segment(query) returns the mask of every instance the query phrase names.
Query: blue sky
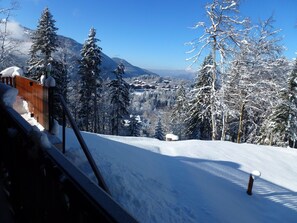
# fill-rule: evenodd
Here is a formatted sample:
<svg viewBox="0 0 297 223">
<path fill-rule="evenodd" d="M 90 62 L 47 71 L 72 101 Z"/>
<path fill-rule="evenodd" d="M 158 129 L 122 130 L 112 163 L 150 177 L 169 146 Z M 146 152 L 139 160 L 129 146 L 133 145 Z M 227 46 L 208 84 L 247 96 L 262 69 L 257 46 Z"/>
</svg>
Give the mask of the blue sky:
<svg viewBox="0 0 297 223">
<path fill-rule="evenodd" d="M 22 25 L 30 28 L 35 29 L 41 14 L 44 8 L 48 6 L 56 21 L 56 27 L 59 28 L 58 33 L 72 38 L 81 43 L 87 38 L 90 28 L 93 27 L 97 30 L 97 37 L 102 41 L 98 44 L 102 47 L 104 53 L 111 57 L 118 57 L 123 58 L 133 64 L 144 68 L 163 69 L 186 69 L 190 63 L 185 60 L 191 56 L 185 53 L 191 49 L 184 44 L 201 35 L 197 30 L 190 29 L 196 22 L 203 21 L 205 16 L 204 7 L 207 0 L 124 0 L 20 0 L 20 9 L 14 12 L 14 19 Z M 297 40 L 297 29 L 295 26 L 297 23 L 297 0 L 243 0 L 240 9 L 242 15 L 247 16 L 256 21 L 260 18 L 264 19 L 273 14 L 276 21 L 275 27 L 282 29 L 281 35 L 284 36 L 283 44 L 289 49 L 285 54 L 290 59 L 295 57 L 297 49 L 296 38 Z"/>
</svg>

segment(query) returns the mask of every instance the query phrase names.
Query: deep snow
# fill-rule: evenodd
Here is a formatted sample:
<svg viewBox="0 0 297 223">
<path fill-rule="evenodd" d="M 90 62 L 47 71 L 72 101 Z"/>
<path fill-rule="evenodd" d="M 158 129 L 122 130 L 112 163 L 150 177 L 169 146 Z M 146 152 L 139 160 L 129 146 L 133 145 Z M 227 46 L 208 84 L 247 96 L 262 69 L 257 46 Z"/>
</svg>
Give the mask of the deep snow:
<svg viewBox="0 0 297 223">
<path fill-rule="evenodd" d="M 84 137 L 99 167 L 114 198 L 140 222 L 249 222 L 297 222 L 297 183 L 296 179 L 297 173 L 297 151 L 292 149 L 244 144 L 237 144 L 229 142 L 192 140 L 186 141 L 167 142 L 149 138 L 108 136 L 82 132 Z M 72 131 L 67 128 L 67 150 L 66 155 L 84 172 L 91 177 L 93 176 L 84 156 L 79 148 L 78 143 L 74 140 Z M 249 175 L 254 170 L 261 171 L 261 177 L 254 182 L 253 195 L 249 196 L 246 192 Z"/>
<path fill-rule="evenodd" d="M 82 132 L 84 138 L 96 162 L 104 177 L 113 197 L 140 222 L 206 222 L 210 223 L 225 222 L 235 223 L 240 222 L 266 223 L 287 222 L 297 222 L 297 150 L 286 148 L 281 148 L 217 141 L 203 141 L 195 140 L 166 142 L 151 138 L 108 136 Z M 91 169 L 86 161 L 72 130 L 67 128 L 66 153 L 67 157 L 75 163 L 89 177 L 94 178 Z M 26 102 L 17 97 L 14 106 L 31 125 L 37 125 L 39 129 L 44 129 L 29 114 Z M 249 176 L 255 169 L 261 172 L 261 177 L 254 182 L 253 195 L 249 196 L 246 192 Z M 43 141 L 43 135 L 38 135 L 39 141 Z"/>
</svg>

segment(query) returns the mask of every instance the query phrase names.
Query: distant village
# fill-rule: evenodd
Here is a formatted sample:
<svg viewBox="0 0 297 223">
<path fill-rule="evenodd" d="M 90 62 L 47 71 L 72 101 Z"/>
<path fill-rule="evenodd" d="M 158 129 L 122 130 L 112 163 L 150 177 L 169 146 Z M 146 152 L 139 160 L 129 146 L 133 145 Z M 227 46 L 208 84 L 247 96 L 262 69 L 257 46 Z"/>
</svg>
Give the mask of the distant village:
<svg viewBox="0 0 297 223">
<path fill-rule="evenodd" d="M 128 82 L 131 88 L 137 91 L 153 90 L 160 89 L 167 91 L 174 91 L 178 89 L 178 84 L 179 86 L 178 81 L 160 77 L 152 79 L 150 78 L 146 78 L 146 76 L 141 76 L 139 77 L 135 77 L 128 80 Z"/>
</svg>

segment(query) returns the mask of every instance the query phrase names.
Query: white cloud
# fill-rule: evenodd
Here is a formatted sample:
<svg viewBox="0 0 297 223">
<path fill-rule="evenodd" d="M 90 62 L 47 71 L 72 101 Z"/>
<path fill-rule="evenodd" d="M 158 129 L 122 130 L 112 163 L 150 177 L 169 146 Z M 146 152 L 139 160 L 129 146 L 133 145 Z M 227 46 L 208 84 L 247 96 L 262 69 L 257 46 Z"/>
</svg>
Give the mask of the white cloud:
<svg viewBox="0 0 297 223">
<path fill-rule="evenodd" d="M 15 39 L 22 40 L 24 37 L 24 30 L 22 26 L 20 26 L 20 24 L 14 21 L 9 21 L 7 25 L 7 30 L 10 36 L 14 38 Z M 3 24 L 1 27 L 2 31 L 3 29 Z"/>
<path fill-rule="evenodd" d="M 9 36 L 14 39 L 21 40 L 23 40 L 25 36 L 24 33 L 24 29 L 18 22 L 12 21 L 8 21 L 7 25 L 7 29 L 6 31 Z M 1 22 L 0 27 L 1 33 L 4 33 L 5 31 L 5 24 L 3 20 L 2 23 Z"/>
</svg>

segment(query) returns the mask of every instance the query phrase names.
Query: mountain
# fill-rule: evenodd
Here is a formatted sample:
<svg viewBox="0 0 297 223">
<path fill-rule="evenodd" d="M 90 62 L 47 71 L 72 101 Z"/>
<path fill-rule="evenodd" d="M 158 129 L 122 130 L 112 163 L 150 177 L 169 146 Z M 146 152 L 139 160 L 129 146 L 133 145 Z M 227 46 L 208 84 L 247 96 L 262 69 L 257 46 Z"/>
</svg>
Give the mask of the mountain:
<svg viewBox="0 0 297 223">
<path fill-rule="evenodd" d="M 117 64 L 123 63 L 123 64 L 125 67 L 125 73 L 126 73 L 125 77 L 133 77 L 141 75 L 147 75 L 160 76 L 155 73 L 141 68 L 135 66 L 131 64 L 125 60 L 120 58 L 118 58 L 116 57 L 111 59 Z"/>
<path fill-rule="evenodd" d="M 9 22 L 8 26 L 10 27 L 9 31 L 10 35 L 8 37 L 9 41 L 7 42 L 12 42 L 16 44 L 16 49 L 12 53 L 14 57 L 13 64 L 9 64 L 10 66 L 15 65 L 21 67 L 26 67 L 26 63 L 29 58 L 29 51 L 32 44 L 31 38 L 34 31 L 28 28 L 22 26 L 13 22 Z M 77 72 L 77 62 L 80 58 L 80 51 L 82 48 L 83 44 L 79 43 L 73 39 L 58 34 L 58 39 L 60 46 L 57 52 L 55 52 L 54 57 L 61 59 L 62 58 L 66 58 L 68 65 L 70 69 L 70 76 L 74 79 Z M 146 70 L 131 64 L 125 60 L 120 58 L 111 58 L 102 52 L 102 61 L 101 70 L 103 78 L 114 78 L 113 72 L 121 61 L 125 66 L 125 77 L 133 77 L 143 75 L 143 74 L 156 75 L 155 73 Z"/>
<path fill-rule="evenodd" d="M 191 80 L 195 79 L 196 75 L 197 72 L 192 70 L 173 70 L 155 69 L 150 69 L 150 71 L 156 73 L 161 76 L 166 77 L 171 77 L 179 79 Z"/>
</svg>

